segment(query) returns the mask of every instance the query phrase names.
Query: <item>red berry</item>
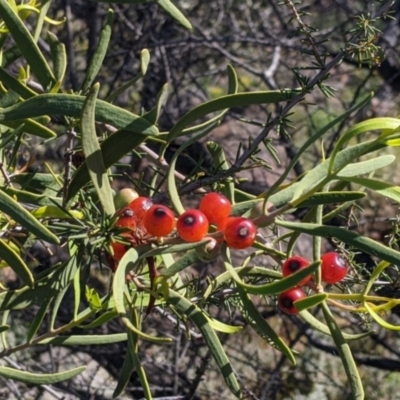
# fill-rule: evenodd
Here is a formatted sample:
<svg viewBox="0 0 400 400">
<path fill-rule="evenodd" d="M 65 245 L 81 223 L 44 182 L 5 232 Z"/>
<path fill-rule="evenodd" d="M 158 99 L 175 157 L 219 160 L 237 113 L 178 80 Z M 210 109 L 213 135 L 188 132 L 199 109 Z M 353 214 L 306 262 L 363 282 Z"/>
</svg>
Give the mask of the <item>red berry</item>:
<svg viewBox="0 0 400 400">
<path fill-rule="evenodd" d="M 322 281 L 330 284 L 334 284 L 339 282 L 347 275 L 348 269 L 348 265 L 346 261 L 339 253 L 335 252 L 329 252 L 321 256 L 321 277 Z"/>
<path fill-rule="evenodd" d="M 173 212 L 167 207 L 163 205 L 153 205 L 145 214 L 143 221 L 143 224 L 148 234 L 153 236 L 160 237 L 167 236 L 173 229 L 175 225 L 175 218 Z"/>
<path fill-rule="evenodd" d="M 205 195 L 202 199 L 199 207 L 200 211 L 204 213 L 208 220 L 210 224 L 213 224 L 217 226 L 218 230 L 223 229 L 224 226 L 232 210 L 232 206 L 230 200 L 223 195 L 215 192 L 213 192 Z"/>
<path fill-rule="evenodd" d="M 227 244 L 230 248 L 237 249 L 244 249 L 250 247 L 254 243 L 257 231 L 256 227 L 252 221 L 246 218 L 242 217 L 229 217 L 225 227 L 224 233 L 224 237 Z"/>
<path fill-rule="evenodd" d="M 208 232 L 209 224 L 207 217 L 199 210 L 192 209 L 186 211 L 178 218 L 177 225 L 177 231 L 180 237 L 184 240 L 188 242 L 197 242 L 201 240 L 205 237 Z"/>
<path fill-rule="evenodd" d="M 130 246 L 120 242 L 115 241 L 111 243 L 112 250 L 112 254 L 111 254 L 114 260 L 119 261 L 121 260 L 124 255 L 128 250 Z M 125 237 L 128 239 L 132 236 L 128 234 L 127 233 L 120 235 Z"/>
<path fill-rule="evenodd" d="M 127 207 L 120 211 L 120 215 L 115 224 L 116 227 L 125 227 L 129 228 L 133 231 L 136 227 L 136 217 L 134 212 L 129 208 Z"/>
<path fill-rule="evenodd" d="M 300 270 L 305 268 L 310 265 L 309 261 L 301 257 L 297 256 L 292 256 L 283 263 L 282 268 L 282 273 L 284 277 L 288 276 Z M 311 278 L 311 275 L 308 275 L 308 276 L 301 280 L 296 286 L 303 286 L 307 283 L 308 283 Z"/>
<path fill-rule="evenodd" d="M 138 197 L 130 203 L 129 203 L 128 207 L 133 210 L 134 213 L 138 224 L 141 224 L 145 214 L 153 205 L 153 203 L 151 199 L 146 197 Z"/>
<path fill-rule="evenodd" d="M 302 299 L 306 297 L 306 295 L 304 291 L 298 288 L 293 288 L 281 293 L 278 297 L 278 305 L 281 310 L 288 314 L 297 314 L 298 310 L 297 309 L 293 303 L 298 300 Z"/>
</svg>

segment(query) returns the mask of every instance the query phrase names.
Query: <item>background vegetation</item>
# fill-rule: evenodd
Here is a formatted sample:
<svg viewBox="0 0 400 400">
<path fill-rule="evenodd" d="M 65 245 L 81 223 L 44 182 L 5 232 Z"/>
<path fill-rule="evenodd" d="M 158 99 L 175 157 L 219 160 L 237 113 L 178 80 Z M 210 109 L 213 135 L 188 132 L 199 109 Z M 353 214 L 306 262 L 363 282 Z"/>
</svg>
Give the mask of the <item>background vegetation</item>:
<svg viewBox="0 0 400 400">
<path fill-rule="evenodd" d="M 285 183 L 302 179 L 305 172 L 313 170 L 334 153 L 338 141 L 358 123 L 373 118 L 390 117 L 390 124 L 386 119 L 345 142 L 345 148 L 376 140 L 373 157 L 399 156 L 397 144 L 399 73 L 400 1 L 281 1 L 173 1 L 187 19 L 171 17 L 167 1 L 106 3 L 95 1 L 54 0 L 28 4 L 42 11 L 39 15 L 27 7 L 17 13 L 37 41 L 39 50 L 62 79 L 46 87 L 20 45 L 3 9 L 13 1 L 0 0 L 1 64 L 1 110 L 45 93 L 94 95 L 92 83 L 100 82 L 98 97 L 136 115 L 147 115 L 159 132 L 173 132 L 185 114 L 204 103 L 224 96 L 235 80 L 230 64 L 237 73 L 238 92 L 277 91 L 281 101 L 267 101 L 261 96 L 250 101 L 225 103 L 226 112 L 220 115 L 197 112 L 195 123 L 214 128 L 184 149 L 190 134 L 167 137 L 168 148 L 151 138 L 131 148 L 120 135 L 118 151 L 127 150 L 113 161 L 108 175 L 115 191 L 128 186 L 161 202 L 177 202 L 165 177 L 166 171 L 175 176 L 180 199 L 186 207 L 198 203 L 200 189 L 236 190 L 237 205 L 273 188 L 269 194 L 282 193 L 274 184 L 285 173 Z M 118 334 L 129 330 L 117 314 L 107 319 L 115 310 L 108 303 L 103 322 L 85 327 L 71 323 L 87 309 L 94 311 L 98 298 L 103 300 L 116 289 L 107 257 L 107 243 L 114 234 L 106 218 L 107 205 L 100 203 L 92 185 L 76 184 L 83 159 L 80 114 L 70 117 L 58 102 L 58 111 L 41 115 L 5 117 L 0 112 L 2 193 L 7 193 L 26 210 L 55 205 L 47 198 L 51 196 L 62 209 L 84 213 L 83 228 L 74 219 L 63 225 L 59 214 L 41 214 L 41 225 L 27 226 L 6 208 L 2 218 L 2 237 L 6 243 L 17 237 L 14 252 L 20 255 L 35 281 L 46 281 L 44 290 L 55 289 L 47 298 L 41 290 L 26 298 L 19 295 L 32 276 L 23 269 L 2 268 L 2 366 L 52 375 L 84 365 L 87 370 L 67 381 L 47 381 L 37 386 L 0 370 L 4 398 L 56 398 L 109 399 L 120 389 L 120 398 L 140 399 L 147 396 L 139 369 L 126 367 L 128 355 L 135 346 L 154 399 L 227 399 L 234 398 L 198 329 L 187 322 L 187 329 L 177 321 L 185 316 L 161 302 L 139 326 L 149 336 L 173 338 L 168 346 L 141 339 L 139 348 L 123 339 L 96 346 L 90 338 Z M 245 399 L 318 399 L 355 398 L 357 391 L 348 382 L 335 342 L 298 316 L 290 317 L 277 310 L 275 295 L 250 296 L 261 315 L 290 348 L 298 351 L 296 366 L 257 334 L 246 316 L 232 280 L 216 290 L 201 307 L 216 319 L 233 326 L 245 326 L 238 334 L 218 333 Z M 376 167 L 374 178 L 388 183 L 392 192 L 368 189 L 365 197 L 325 221 L 325 225 L 373 239 L 382 248 L 368 242 L 366 248 L 357 246 L 346 237 L 327 236 L 316 251 L 316 242 L 309 234 L 296 236 L 301 225 L 273 224 L 261 231 L 264 241 L 250 264 L 278 271 L 281 258 L 265 250 L 270 246 L 285 254 L 287 247 L 310 259 L 323 250 L 338 249 L 351 261 L 351 273 L 344 284 L 326 290 L 342 294 L 361 293 L 371 281 L 374 295 L 398 299 L 398 184 L 397 163 L 385 168 Z M 400 367 L 398 331 L 379 325 L 368 312 L 351 313 L 342 308 L 332 307 L 335 321 L 344 333 L 356 335 L 369 331 L 368 336 L 349 344 L 368 399 L 397 399 Z M 194 262 L 181 273 L 185 297 L 199 305 L 212 279 L 226 271 L 221 257 L 214 262 Z M 283 220 L 307 222 L 311 211 L 325 216 L 346 201 L 330 202 L 326 205 L 293 207 Z M 32 135 L 25 120 L 29 117 L 51 130 L 56 137 Z M 101 120 L 109 125 L 97 125 L 98 143 L 103 144 L 120 126 Z M 398 330 L 398 306 L 383 310 L 381 317 Z M 207 143 L 213 140 L 222 150 L 227 164 L 221 165 Z M 65 345 L 63 335 L 87 336 L 89 340 Z M 54 61 L 65 44 L 65 74 Z M 232 266 L 240 266 L 249 254 L 233 254 Z M 391 264 L 373 280 L 370 275 L 386 260 Z M 389 146 L 376 132 L 391 130 Z M 369 161 L 372 155 L 367 151 L 351 162 Z M 365 191 L 354 182 L 339 190 Z M 293 162 L 301 147 L 312 139 L 299 160 Z M 336 118 L 340 118 L 321 136 L 315 135 Z M 309 310 L 322 321 L 321 306 Z M 46 12 L 55 23 L 39 23 Z M 53 244 L 49 232 L 61 238 L 61 245 Z M 71 328 L 52 336 L 52 330 L 65 326 Z M 47 335 L 56 337 L 48 343 L 36 339 Z M 268 282 L 257 276 L 251 283 L 259 285 Z M 70 263 L 77 259 L 81 276 L 74 274 L 78 268 Z M 358 174 L 370 178 L 359 164 Z M 64 269 L 72 274 L 52 277 Z M 103 49 L 105 57 L 93 63 Z M 165 161 L 157 157 L 165 149 Z M 7 249 L 1 255 L 7 265 Z M 357 306 L 359 302 L 344 302 L 348 306 Z M 62 278 L 66 285 L 53 286 Z M 182 155 L 176 160 L 173 155 L 182 150 Z M 176 161 L 176 171 L 167 168 Z"/>
</svg>

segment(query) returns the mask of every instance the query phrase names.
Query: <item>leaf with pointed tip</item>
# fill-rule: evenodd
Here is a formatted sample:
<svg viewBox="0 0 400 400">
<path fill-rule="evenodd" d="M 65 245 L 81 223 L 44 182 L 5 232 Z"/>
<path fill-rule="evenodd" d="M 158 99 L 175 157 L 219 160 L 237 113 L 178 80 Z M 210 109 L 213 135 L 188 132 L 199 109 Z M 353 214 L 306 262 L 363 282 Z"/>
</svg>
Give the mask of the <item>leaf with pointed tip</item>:
<svg viewBox="0 0 400 400">
<path fill-rule="evenodd" d="M 40 385 L 48 385 L 53 384 L 67 380 L 72 378 L 76 376 L 86 370 L 86 366 L 76 368 L 62 372 L 49 374 L 39 374 L 18 370 L 12 368 L 0 366 L 0 376 L 5 378 L 10 379 L 29 384 Z"/>
<path fill-rule="evenodd" d="M 101 204 L 106 215 L 110 216 L 115 214 L 115 209 L 111 187 L 106 169 L 104 163 L 97 136 L 95 122 L 95 112 L 96 100 L 100 86 L 99 84 L 95 84 L 90 91 L 83 106 L 81 120 L 82 144 L 83 150 L 85 155 L 86 163 L 92 181 L 99 198 Z"/>
</svg>

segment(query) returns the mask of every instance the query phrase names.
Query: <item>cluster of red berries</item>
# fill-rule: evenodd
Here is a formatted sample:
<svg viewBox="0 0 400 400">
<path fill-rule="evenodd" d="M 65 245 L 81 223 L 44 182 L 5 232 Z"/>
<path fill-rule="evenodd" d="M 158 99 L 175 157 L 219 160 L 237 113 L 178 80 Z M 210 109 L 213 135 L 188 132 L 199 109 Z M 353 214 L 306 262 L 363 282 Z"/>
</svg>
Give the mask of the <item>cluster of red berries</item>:
<svg viewBox="0 0 400 400">
<path fill-rule="evenodd" d="M 348 267 L 346 260 L 337 252 L 329 252 L 321 256 L 321 280 L 326 283 L 333 284 L 340 282 L 347 275 Z M 289 314 L 295 314 L 299 312 L 294 305 L 295 301 L 300 300 L 306 297 L 306 293 L 302 289 L 298 288 L 305 285 L 311 280 L 311 274 L 300 281 L 297 286 L 282 293 L 278 296 L 278 305 L 281 310 Z M 282 266 L 282 275 L 285 277 L 305 268 L 310 265 L 309 261 L 299 256 L 293 256 L 285 261 Z"/>
<path fill-rule="evenodd" d="M 153 204 L 152 200 L 146 197 L 139 197 L 130 202 L 126 207 L 119 211 L 119 217 L 114 226 L 126 228 L 127 231 L 121 234 L 134 245 L 151 237 L 159 238 L 169 236 L 176 226 L 178 237 L 187 242 L 199 242 L 208 234 L 211 224 L 215 227 L 217 231 L 223 231 L 224 240 L 231 249 L 243 249 L 249 247 L 254 243 L 257 231 L 255 224 L 249 219 L 243 217 L 231 216 L 232 206 L 231 202 L 224 195 L 214 192 L 205 195 L 200 202 L 199 209 L 187 209 L 176 221 L 173 211 L 165 205 Z M 115 242 L 112 244 L 113 250 L 113 258 L 118 262 L 122 257 L 129 247 L 121 243 Z"/>
</svg>

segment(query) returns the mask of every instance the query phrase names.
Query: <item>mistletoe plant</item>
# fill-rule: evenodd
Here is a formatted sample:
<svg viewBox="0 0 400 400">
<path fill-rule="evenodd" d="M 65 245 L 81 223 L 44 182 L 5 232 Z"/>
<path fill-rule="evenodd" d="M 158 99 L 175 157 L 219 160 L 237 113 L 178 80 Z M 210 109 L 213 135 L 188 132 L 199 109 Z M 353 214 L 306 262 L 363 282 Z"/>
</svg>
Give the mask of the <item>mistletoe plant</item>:
<svg viewBox="0 0 400 400">
<path fill-rule="evenodd" d="M 192 328 L 200 332 L 229 389 L 239 399 L 242 395 L 242 388 L 217 333 L 239 334 L 243 326 L 231 325 L 212 317 L 208 305 L 228 288 L 237 310 L 260 337 L 296 364 L 296 354 L 262 316 L 254 301 L 254 295 L 274 299 L 281 294 L 284 310 L 299 314 L 312 328 L 332 337 L 336 345 L 355 398 L 364 399 L 363 388 L 348 342 L 361 339 L 371 333 L 353 334 L 344 332 L 335 318 L 335 309 L 368 315 L 385 329 L 400 330 L 386 321 L 382 314 L 400 304 L 400 300 L 373 294 L 374 285 L 391 265 L 400 265 L 400 252 L 348 229 L 324 225 L 326 221 L 352 207 L 370 191 L 399 203 L 400 187 L 373 178 L 374 172 L 395 163 L 395 156 L 382 154 L 383 149 L 400 144 L 400 120 L 396 118 L 375 118 L 358 123 L 341 136 L 329 157 L 295 181 L 288 181 L 288 176 L 298 161 L 328 132 L 367 104 L 373 95 L 368 95 L 347 111 L 314 133 L 301 147 L 288 166 L 269 189 L 257 197 L 236 189 L 234 176 L 252 165 L 252 157 L 271 129 L 277 126 L 284 133 L 289 112 L 313 88 L 318 87 L 330 96 L 331 92 L 323 82 L 349 49 L 344 49 L 330 65 L 321 60 L 320 70 L 312 80 L 300 80 L 300 88 L 271 91 L 238 92 L 238 79 L 233 66 L 227 66 L 228 87 L 225 95 L 197 106 L 181 117 L 168 132 L 160 131 L 158 121 L 167 93 L 167 84 L 159 93 L 154 108 L 137 115 L 113 104 L 114 99 L 145 76 L 150 60 L 149 50 L 140 53 L 140 70 L 137 76 L 106 98 L 100 99 L 101 82 L 95 83 L 107 50 L 112 30 L 113 10 L 108 12 L 98 45 L 80 89 L 76 94 L 63 89 L 68 60 L 64 46 L 52 32 L 46 34 L 51 57 L 47 58 L 37 44 L 51 1 L 17 5 L 14 1 L 0 0 L 0 129 L 1 177 L 0 196 L 1 224 L 0 255 L 3 266 L 9 266 L 22 281 L 18 290 L 0 286 L 2 358 L 32 347 L 51 344 L 74 345 L 104 345 L 127 341 L 127 350 L 114 397 L 120 396 L 136 369 L 146 400 L 153 397 L 138 351 L 141 341 L 150 341 L 162 346 L 172 341 L 171 337 L 157 337 L 146 333 L 146 316 L 156 308 L 165 316 L 174 316 L 178 329 Z M 187 147 L 214 130 L 232 107 L 277 104 L 277 115 L 269 120 L 262 134 L 230 166 L 222 146 L 208 142 L 208 149 L 213 158 L 213 174 L 184 176 L 176 170 L 177 159 Z M 322 281 L 325 273 L 321 268 L 321 238 L 335 238 L 340 245 L 365 252 L 377 259 L 376 267 L 369 276 L 343 292 L 333 290 Z M 150 206 L 130 207 L 136 196 L 131 194 L 129 201 L 118 198 L 116 210 L 113 196 L 111 168 L 132 151 L 144 152 L 155 166 L 151 185 L 139 187 L 139 194 L 147 196 Z M 55 169 L 46 163 L 41 171 L 27 172 L 29 165 L 19 165 L 17 161 L 23 146 L 31 140 L 49 146 L 65 146 L 66 159 Z M 207 281 L 206 289 L 194 296 L 194 286 L 183 279 L 185 269 L 206 258 L 221 257 L 226 271 Z M 0 365 L 0 376 L 39 385 L 50 384 L 69 379 L 81 373 L 85 366 L 50 374 L 35 373 Z M 67 258 L 38 273 L 27 264 L 28 251 L 37 240 L 69 252 Z M 313 260 L 282 274 L 275 267 L 291 257 L 297 240 L 302 232 L 313 237 Z M 188 214 L 181 201 L 184 195 L 198 193 L 199 199 L 216 187 L 226 200 L 219 213 L 207 213 L 212 205 L 202 205 Z M 17 343 L 9 344 L 9 321 L 15 311 L 35 307 L 37 311 L 24 339 Z M 92 264 L 102 264 L 114 270 L 109 294 L 103 297 L 87 284 Z M 126 329 L 124 333 L 102 335 L 76 334 L 75 328 L 89 329 L 104 325 L 114 319 L 120 319 Z M 73 292 L 72 318 L 67 322 L 59 320 L 59 311 L 68 290 Z M 158 4 L 189 29 L 191 24 L 169 0 L 158 0 Z M 287 233 L 275 235 L 270 246 L 265 244 L 259 227 L 285 227 Z M 168 164 L 163 157 L 168 147 L 179 136 L 186 139 Z M 241 263 L 234 261 L 231 252 L 249 246 L 255 250 Z M 300 222 L 287 222 L 287 213 L 307 207 L 308 211 Z M 28 29 L 25 20 L 30 12 L 38 15 L 33 35 Z M 258 255 L 270 255 L 274 265 L 257 266 Z M 288 291 L 303 284 L 304 295 L 287 296 Z M 146 146 L 151 142 L 162 144 L 157 155 Z M 324 321 L 315 318 L 316 307 L 322 309 Z M 375 134 L 354 144 L 353 138 Z M 344 276 L 353 274 L 346 263 Z M 14 63 L 19 66 L 18 75 L 12 72 Z M 210 204 L 218 204 L 221 198 L 217 196 Z M 387 5 L 376 16 L 384 15 Z M 81 155 L 79 162 L 73 159 L 76 154 Z M 284 252 L 279 245 L 288 243 Z"/>
</svg>

